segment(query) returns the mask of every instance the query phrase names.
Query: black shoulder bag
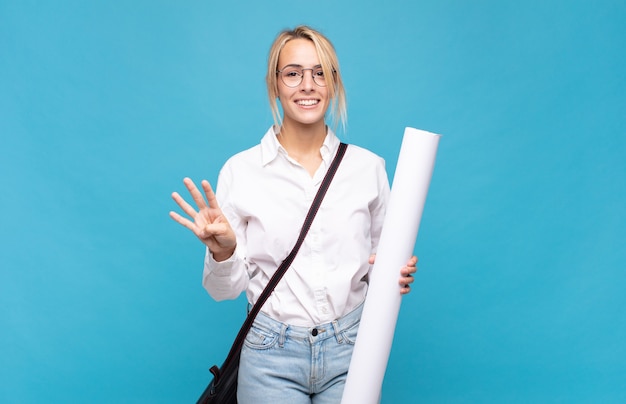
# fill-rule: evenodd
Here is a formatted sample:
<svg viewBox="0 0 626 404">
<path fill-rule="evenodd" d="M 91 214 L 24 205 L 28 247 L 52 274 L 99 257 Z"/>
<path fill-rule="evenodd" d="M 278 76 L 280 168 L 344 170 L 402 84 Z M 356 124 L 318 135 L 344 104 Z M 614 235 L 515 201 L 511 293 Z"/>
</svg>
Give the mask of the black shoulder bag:
<svg viewBox="0 0 626 404">
<path fill-rule="evenodd" d="M 214 377 L 197 402 L 199 404 L 237 404 L 237 382 L 240 354 L 243 344 L 256 316 L 284 274 L 290 266 L 303 242 L 305 237 L 318 210 L 329 186 L 346 151 L 347 144 L 341 142 L 338 150 L 324 178 L 308 212 L 298 238 L 292 250 L 275 272 L 255 304 L 250 311 L 239 332 L 224 362 L 221 367 L 213 366 L 210 370 Z"/>
</svg>

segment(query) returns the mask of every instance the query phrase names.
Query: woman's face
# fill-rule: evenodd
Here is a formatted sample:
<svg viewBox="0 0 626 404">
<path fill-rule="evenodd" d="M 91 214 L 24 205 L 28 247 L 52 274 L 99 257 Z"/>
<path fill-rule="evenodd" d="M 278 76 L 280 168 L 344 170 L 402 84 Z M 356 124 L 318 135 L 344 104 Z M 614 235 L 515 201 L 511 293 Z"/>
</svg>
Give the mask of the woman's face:
<svg viewBox="0 0 626 404">
<path fill-rule="evenodd" d="M 283 122 L 292 124 L 313 125 L 324 121 L 324 116 L 329 105 L 329 100 L 327 86 L 319 86 L 313 79 L 314 70 L 321 70 L 320 62 L 314 45 L 311 41 L 304 39 L 293 39 L 286 43 L 280 53 L 278 63 L 278 70 L 284 70 L 293 66 L 305 69 L 314 69 L 303 71 L 302 83 L 294 87 L 287 86 L 279 76 L 277 80 L 279 98 L 284 112 Z"/>
</svg>

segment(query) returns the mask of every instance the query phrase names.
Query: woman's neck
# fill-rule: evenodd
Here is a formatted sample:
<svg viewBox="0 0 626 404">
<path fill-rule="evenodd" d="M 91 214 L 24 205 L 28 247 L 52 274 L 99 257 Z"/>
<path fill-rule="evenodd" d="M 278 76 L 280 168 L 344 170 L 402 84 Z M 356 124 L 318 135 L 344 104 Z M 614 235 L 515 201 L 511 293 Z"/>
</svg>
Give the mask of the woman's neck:
<svg viewBox="0 0 626 404">
<path fill-rule="evenodd" d="M 320 150 L 325 140 L 327 129 L 325 124 L 322 120 L 318 123 L 310 125 L 304 125 L 288 121 L 285 121 L 281 127 L 277 138 L 290 157 L 297 161 L 307 170 L 312 178 L 322 161 Z"/>
<path fill-rule="evenodd" d="M 283 122 L 278 136 L 278 140 L 288 153 L 294 157 L 300 155 L 308 155 L 313 154 L 317 155 L 326 137 L 327 131 L 326 125 L 323 121 L 309 125 L 305 125 L 294 122 L 288 120 Z"/>
</svg>

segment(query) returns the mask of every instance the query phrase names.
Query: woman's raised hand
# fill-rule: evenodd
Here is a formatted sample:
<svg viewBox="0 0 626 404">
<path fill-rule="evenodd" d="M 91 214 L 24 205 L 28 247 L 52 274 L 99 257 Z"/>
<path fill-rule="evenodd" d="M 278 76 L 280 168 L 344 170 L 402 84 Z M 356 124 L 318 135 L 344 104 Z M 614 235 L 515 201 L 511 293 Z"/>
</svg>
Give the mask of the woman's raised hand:
<svg viewBox="0 0 626 404">
<path fill-rule="evenodd" d="M 197 236 L 200 241 L 208 247 L 216 261 L 222 261 L 227 259 L 234 253 L 236 245 L 236 236 L 228 221 L 224 216 L 219 206 L 214 193 L 208 181 L 204 180 L 201 183 L 207 201 L 191 179 L 185 178 L 183 182 L 191 195 L 198 209 L 197 211 L 176 192 L 172 193 L 172 198 L 192 220 L 188 219 L 173 211 L 170 212 L 170 217 L 193 232 Z"/>
</svg>

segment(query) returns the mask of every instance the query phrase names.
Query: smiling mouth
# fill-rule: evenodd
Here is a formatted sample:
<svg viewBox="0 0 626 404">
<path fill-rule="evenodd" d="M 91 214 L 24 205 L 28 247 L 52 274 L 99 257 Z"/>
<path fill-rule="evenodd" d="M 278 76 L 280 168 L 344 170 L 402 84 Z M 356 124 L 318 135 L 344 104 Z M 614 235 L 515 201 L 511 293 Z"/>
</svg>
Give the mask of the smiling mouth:
<svg viewBox="0 0 626 404">
<path fill-rule="evenodd" d="M 303 106 L 310 106 L 317 105 L 319 102 L 319 100 L 315 99 L 309 99 L 305 100 L 300 100 L 296 101 L 296 104 Z"/>
</svg>

